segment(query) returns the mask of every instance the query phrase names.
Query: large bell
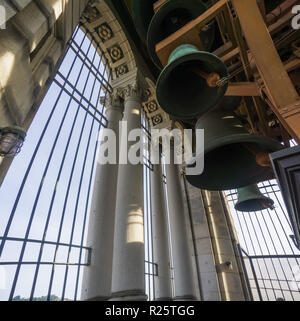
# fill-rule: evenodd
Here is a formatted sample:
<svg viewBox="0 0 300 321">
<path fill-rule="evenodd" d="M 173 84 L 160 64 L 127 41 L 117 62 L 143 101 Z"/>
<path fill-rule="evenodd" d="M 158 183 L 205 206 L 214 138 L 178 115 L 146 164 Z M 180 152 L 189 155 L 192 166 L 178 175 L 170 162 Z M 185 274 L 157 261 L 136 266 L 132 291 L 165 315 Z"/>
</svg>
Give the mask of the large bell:
<svg viewBox="0 0 300 321">
<path fill-rule="evenodd" d="M 208 9 L 206 7 L 201 0 L 169 0 L 163 5 L 158 10 L 153 17 L 148 28 L 147 41 L 148 50 L 151 58 L 158 68 L 162 68 L 162 64 L 156 54 L 155 45 L 178 30 L 186 24 L 200 15 Z M 205 31 L 200 33 L 200 37 L 204 50 L 208 52 L 211 48 L 215 37 L 215 26 L 214 21 L 206 26 Z"/>
<path fill-rule="evenodd" d="M 201 175 L 187 175 L 187 179 L 191 185 L 202 189 L 211 190 L 228 190 L 243 187 L 274 178 L 274 175 L 268 154 L 282 148 L 281 144 L 273 139 L 248 133 L 237 116 L 232 113 L 218 109 L 209 112 L 199 119 L 195 127 L 197 129 L 204 129 L 204 170 Z M 203 156 L 196 152 L 196 158 L 203 157 Z M 187 166 L 193 166 L 192 163 Z"/>
<path fill-rule="evenodd" d="M 147 35 L 148 28 L 151 20 L 154 14 L 153 4 L 158 0 L 132 0 L 132 14 L 134 23 L 136 27 L 136 29 L 141 39 L 144 43 L 146 43 Z"/>
<path fill-rule="evenodd" d="M 214 107 L 221 101 L 228 87 L 227 82 L 222 86 L 218 86 L 218 80 L 228 76 L 228 72 L 225 64 L 216 56 L 208 52 L 200 51 L 193 45 L 181 45 L 172 52 L 169 58 L 168 64 L 161 73 L 158 79 L 156 87 L 156 93 L 158 101 L 161 107 L 170 115 L 180 119 L 191 119 L 203 114 Z"/>
<path fill-rule="evenodd" d="M 250 212 L 261 211 L 269 208 L 273 209 L 274 202 L 273 200 L 263 195 L 256 184 L 244 187 L 237 190 L 238 194 L 238 200 L 236 204 L 235 203 L 235 208 L 237 211 L 246 212 Z"/>
</svg>

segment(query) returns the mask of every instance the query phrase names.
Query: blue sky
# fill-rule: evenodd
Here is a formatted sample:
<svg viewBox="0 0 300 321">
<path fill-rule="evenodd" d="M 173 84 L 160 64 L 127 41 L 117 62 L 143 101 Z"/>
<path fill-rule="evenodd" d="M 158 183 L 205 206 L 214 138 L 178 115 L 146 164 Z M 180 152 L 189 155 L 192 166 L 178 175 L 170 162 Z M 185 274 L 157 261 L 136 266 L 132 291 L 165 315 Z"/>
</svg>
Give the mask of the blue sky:
<svg viewBox="0 0 300 321">
<path fill-rule="evenodd" d="M 77 212 L 77 217 L 74 230 L 73 243 L 80 245 L 83 221 L 88 193 L 89 182 L 98 134 L 99 124 L 82 108 L 64 92 L 60 98 L 37 154 L 20 198 L 8 236 L 24 238 L 36 195 L 61 121 L 69 101 L 70 103 L 60 134 L 58 138 L 48 170 L 44 180 L 32 225 L 29 234 L 30 239 L 42 239 L 51 198 L 56 188 L 55 198 L 46 238 L 47 241 L 56 241 L 63 208 L 65 204 L 65 215 L 60 242 L 70 243 L 72 225 L 78 191 L 80 191 Z M 22 180 L 40 136 L 61 89 L 53 82 L 28 131 L 26 139 L 20 154 L 15 157 L 0 191 L 0 200 L 1 204 L 0 213 L 0 235 L 3 235 L 9 216 L 11 212 Z M 76 87 L 92 105 L 97 106 L 98 110 L 103 111 L 98 98 L 104 95 L 104 91 L 99 92 L 101 84 L 89 72 L 85 65 L 82 70 Z M 34 270 L 34 266 L 24 265 L 21 269 L 15 293 L 24 297 L 29 297 Z M 34 296 L 47 295 L 51 266 L 41 266 L 36 289 Z M 7 241 L 0 261 L 18 261 L 20 253 L 22 242 Z M 9 265 L 4 267 L 6 282 L 6 289 L 0 289 L 0 300 L 6 300 L 16 266 Z M 64 266 L 56 266 L 52 293 L 61 296 Z M 36 261 L 41 244 L 33 243 L 27 243 L 23 261 Z M 73 298 L 74 282 L 78 267 L 70 267 L 66 294 L 66 298 Z M 59 70 L 65 77 L 69 71 L 75 55 L 73 51 L 69 50 Z M 51 245 L 45 245 L 41 261 L 53 261 L 55 246 Z M 82 65 L 81 59 L 77 59 L 68 80 L 74 85 Z M 59 247 L 56 259 L 57 262 L 66 262 L 69 247 Z M 67 151 L 65 160 L 59 180 L 57 181 L 59 169 L 65 151 L 68 138 L 74 123 L 74 130 Z M 100 58 L 91 45 L 87 55 L 90 60 L 94 59 L 94 65 L 99 66 Z M 70 258 L 70 262 L 78 262 L 79 249 L 72 249 Z M 67 201 L 65 203 L 67 190 L 73 163 L 75 166 Z M 76 36 L 75 40 L 79 45 L 85 36 L 80 29 Z M 81 48 L 87 52 L 90 43 L 86 36 Z M 79 141 L 80 143 L 78 153 L 75 163 L 74 158 Z M 98 72 L 103 73 L 104 67 L 102 62 Z M 84 173 L 81 185 L 80 180 L 83 167 Z M 88 76 L 88 81 L 84 93 L 83 88 Z M 84 166 L 84 157 L 87 152 L 87 158 Z M 90 142 L 87 141 L 92 130 Z M 94 109 L 88 108 L 93 114 Z M 83 133 L 80 140 L 80 134 L 83 129 Z M 82 262 L 86 259 L 83 254 Z M 67 90 L 72 91 L 71 86 Z M 76 94 L 79 100 L 80 95 Z M 88 103 L 83 103 L 88 107 Z M 77 109 L 78 113 L 75 119 Z"/>
</svg>

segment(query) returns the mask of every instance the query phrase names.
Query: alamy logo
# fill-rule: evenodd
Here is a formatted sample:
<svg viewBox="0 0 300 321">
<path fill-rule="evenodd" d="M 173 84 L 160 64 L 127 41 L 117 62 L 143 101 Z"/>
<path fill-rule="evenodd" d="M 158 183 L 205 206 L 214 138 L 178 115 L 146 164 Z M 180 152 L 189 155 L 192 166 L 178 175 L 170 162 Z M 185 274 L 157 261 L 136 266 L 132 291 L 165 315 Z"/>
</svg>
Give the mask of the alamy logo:
<svg viewBox="0 0 300 321">
<path fill-rule="evenodd" d="M 182 130 L 176 129 L 171 130 L 165 129 L 153 129 L 149 130 L 151 138 L 150 149 L 149 148 L 145 132 L 141 129 L 134 129 L 129 131 L 127 125 L 127 121 L 119 121 L 119 140 L 116 136 L 116 132 L 106 127 L 102 130 L 99 138 L 100 142 L 99 156 L 98 161 L 101 164 L 131 164 L 139 164 L 143 163 L 144 150 L 150 150 L 150 160 L 152 164 L 159 164 L 160 160 L 160 151 L 162 151 L 164 158 L 164 163 L 169 165 L 172 161 L 176 164 L 187 165 L 186 170 L 186 175 L 201 175 L 204 169 L 204 129 L 199 129 L 195 130 L 195 136 L 196 158 L 192 153 L 193 134 L 191 129 L 185 129 L 182 134 Z M 121 148 L 118 148 L 117 140 Z"/>
<path fill-rule="evenodd" d="M 300 5 L 297 5 L 292 8 L 292 14 L 296 16 L 294 18 L 293 16 L 292 23 L 292 28 L 296 30 L 299 30 L 300 28 Z"/>
<path fill-rule="evenodd" d="M 6 10 L 4 6 L 0 5 L 0 29 L 5 29 L 6 27 Z"/>
</svg>

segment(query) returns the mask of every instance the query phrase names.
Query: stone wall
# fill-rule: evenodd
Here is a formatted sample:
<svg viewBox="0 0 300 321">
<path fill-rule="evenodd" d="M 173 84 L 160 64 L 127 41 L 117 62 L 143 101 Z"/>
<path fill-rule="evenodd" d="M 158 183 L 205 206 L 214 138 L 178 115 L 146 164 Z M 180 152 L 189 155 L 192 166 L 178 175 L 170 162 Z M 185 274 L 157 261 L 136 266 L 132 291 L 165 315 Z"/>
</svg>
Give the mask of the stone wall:
<svg viewBox="0 0 300 321">
<path fill-rule="evenodd" d="M 248 300 L 248 294 L 237 246 L 238 242 L 236 234 L 233 229 L 233 224 L 231 220 L 230 213 L 227 207 L 225 199 L 221 192 L 215 192 L 203 191 L 196 188 L 185 182 L 186 206 L 189 213 L 190 221 L 190 244 L 194 249 L 193 253 L 194 261 L 194 277 L 199 279 L 199 287 L 202 301 L 241 301 Z"/>
</svg>

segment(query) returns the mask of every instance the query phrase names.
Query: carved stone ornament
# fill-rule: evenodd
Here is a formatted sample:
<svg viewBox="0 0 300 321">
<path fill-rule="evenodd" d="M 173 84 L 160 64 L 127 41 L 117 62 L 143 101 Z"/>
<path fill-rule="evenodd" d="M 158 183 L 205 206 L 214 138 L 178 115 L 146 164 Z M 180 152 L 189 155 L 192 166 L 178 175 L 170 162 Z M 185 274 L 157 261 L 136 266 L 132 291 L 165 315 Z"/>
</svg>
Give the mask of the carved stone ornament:
<svg viewBox="0 0 300 321">
<path fill-rule="evenodd" d="M 145 89 L 139 85 L 137 80 L 132 83 L 122 88 L 119 92 L 121 93 L 122 97 L 124 100 L 131 99 L 141 99 L 142 103 L 143 102 L 147 100 L 147 97 Z"/>
<path fill-rule="evenodd" d="M 121 109 L 123 108 L 123 104 L 121 95 L 120 91 L 116 89 L 111 93 L 106 93 L 106 95 L 101 97 L 100 98 L 100 103 L 106 107 L 106 109 L 111 108 L 117 108 L 117 109 L 121 108 Z"/>
</svg>

